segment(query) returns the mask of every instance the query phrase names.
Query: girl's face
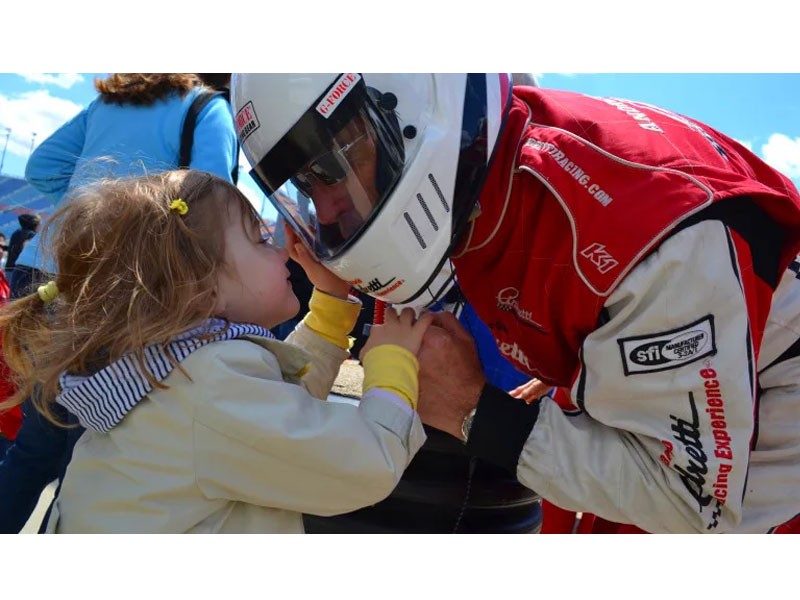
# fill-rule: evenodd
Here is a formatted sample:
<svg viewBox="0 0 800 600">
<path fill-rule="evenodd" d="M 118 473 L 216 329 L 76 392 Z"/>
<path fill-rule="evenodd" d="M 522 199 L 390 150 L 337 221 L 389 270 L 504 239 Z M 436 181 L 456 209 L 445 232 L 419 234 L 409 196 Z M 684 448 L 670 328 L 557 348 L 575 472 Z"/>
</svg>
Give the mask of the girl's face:
<svg viewBox="0 0 800 600">
<path fill-rule="evenodd" d="M 266 328 L 271 328 L 295 316 L 299 309 L 299 302 L 293 291 L 289 278 L 290 274 L 286 266 L 288 254 L 284 249 L 276 248 L 262 238 L 257 225 L 248 222 L 245 229 L 242 222 L 241 207 L 235 203 L 231 203 L 228 222 L 224 231 L 225 253 L 226 266 L 220 271 L 215 316 L 225 318 L 232 322 L 256 324 Z"/>
</svg>

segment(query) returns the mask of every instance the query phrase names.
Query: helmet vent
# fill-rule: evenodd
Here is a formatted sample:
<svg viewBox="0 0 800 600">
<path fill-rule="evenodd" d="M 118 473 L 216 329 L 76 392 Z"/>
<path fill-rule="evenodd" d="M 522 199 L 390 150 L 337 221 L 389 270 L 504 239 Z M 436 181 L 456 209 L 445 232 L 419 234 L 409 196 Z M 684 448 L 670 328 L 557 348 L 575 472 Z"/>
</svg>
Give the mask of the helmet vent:
<svg viewBox="0 0 800 600">
<path fill-rule="evenodd" d="M 434 231 L 438 231 L 439 229 L 438 225 L 435 220 L 422 195 L 418 193 L 417 198 L 422 209 L 433 227 Z"/>
<path fill-rule="evenodd" d="M 416 225 L 411 217 L 408 212 L 404 212 L 403 215 L 406 221 L 417 240 L 422 248 L 422 249 L 426 249 L 427 246 L 418 229 Z"/>
<path fill-rule="evenodd" d="M 428 178 L 439 198 L 444 207 L 445 211 L 449 213 L 450 212 L 450 208 L 445 197 L 442 192 L 436 180 L 433 175 L 429 173 Z"/>
</svg>

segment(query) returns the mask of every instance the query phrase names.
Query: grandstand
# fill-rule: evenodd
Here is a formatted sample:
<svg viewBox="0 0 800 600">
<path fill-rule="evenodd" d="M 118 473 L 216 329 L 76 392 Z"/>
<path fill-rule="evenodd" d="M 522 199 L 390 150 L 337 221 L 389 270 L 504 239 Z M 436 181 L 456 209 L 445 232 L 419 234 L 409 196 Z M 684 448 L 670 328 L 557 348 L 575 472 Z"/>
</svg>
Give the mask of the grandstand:
<svg viewBox="0 0 800 600">
<path fill-rule="evenodd" d="M 40 215 L 43 219 L 53 211 L 54 207 L 51 201 L 43 194 L 35 189 L 23 179 L 6 176 L 0 176 L 0 230 L 9 240 L 11 235 L 19 226 L 18 215 L 25 213 L 34 213 Z"/>
</svg>

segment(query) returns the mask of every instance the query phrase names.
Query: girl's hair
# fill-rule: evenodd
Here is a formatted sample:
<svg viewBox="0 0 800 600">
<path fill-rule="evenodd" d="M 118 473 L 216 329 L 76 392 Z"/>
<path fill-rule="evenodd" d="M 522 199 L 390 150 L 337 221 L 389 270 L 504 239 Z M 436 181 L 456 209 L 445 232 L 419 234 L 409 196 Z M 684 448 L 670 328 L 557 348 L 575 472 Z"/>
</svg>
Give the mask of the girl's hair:
<svg viewBox="0 0 800 600">
<path fill-rule="evenodd" d="M 95 87 L 100 94 L 103 101 L 107 103 L 142 105 L 149 105 L 174 93 L 178 93 L 182 97 L 196 86 L 203 84 L 197 74 L 189 73 L 115 73 L 104 79 L 95 79 Z"/>
<path fill-rule="evenodd" d="M 182 170 L 141 177 L 99 181 L 77 189 L 46 223 L 44 237 L 56 261 L 58 273 L 54 281 L 60 293 L 50 304 L 45 304 L 36 292 L 0 308 L 2 351 L 18 391 L 9 401 L 0 403 L 0 410 L 19 404 L 27 397 L 33 397 L 38 409 L 52 421 L 56 422 L 48 406 L 59 392 L 59 376 L 63 371 L 87 376 L 132 351 L 150 384 L 161 388 L 145 365 L 143 349 L 153 343 L 165 344 L 177 334 L 204 323 L 213 313 L 219 271 L 226 268 L 224 252 L 224 230 L 234 215 L 240 214 L 247 235 L 260 235 L 261 218 L 243 194 L 235 186 L 211 174 L 199 171 Z M 169 208 L 175 199 L 183 199 L 189 210 L 183 217 Z"/>
</svg>

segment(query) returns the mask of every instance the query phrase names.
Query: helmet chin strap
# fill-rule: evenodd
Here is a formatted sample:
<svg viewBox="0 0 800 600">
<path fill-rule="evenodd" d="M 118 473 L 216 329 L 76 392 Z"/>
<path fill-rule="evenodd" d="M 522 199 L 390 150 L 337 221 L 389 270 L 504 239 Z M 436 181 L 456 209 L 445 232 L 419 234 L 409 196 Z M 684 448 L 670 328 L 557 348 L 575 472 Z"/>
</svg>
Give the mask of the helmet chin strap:
<svg viewBox="0 0 800 600">
<path fill-rule="evenodd" d="M 407 308 L 413 308 L 419 317 L 420 312 L 437 301 L 444 299 L 447 293 L 454 288 L 455 282 L 455 275 L 448 259 L 444 264 L 429 288 L 440 283 L 439 291 L 432 295 L 432 299 L 426 305 L 414 303 L 406 304 L 391 305 L 382 300 L 376 298 L 374 304 L 372 325 L 382 325 L 385 320 L 385 312 L 388 308 L 393 306 L 400 310 Z"/>
<path fill-rule="evenodd" d="M 447 293 L 455 284 L 455 274 L 450 260 L 446 259 L 438 269 L 436 273 L 431 280 L 430 284 L 410 302 L 395 305 L 400 308 L 409 307 L 419 310 L 426 308 L 443 298 Z"/>
</svg>

